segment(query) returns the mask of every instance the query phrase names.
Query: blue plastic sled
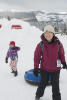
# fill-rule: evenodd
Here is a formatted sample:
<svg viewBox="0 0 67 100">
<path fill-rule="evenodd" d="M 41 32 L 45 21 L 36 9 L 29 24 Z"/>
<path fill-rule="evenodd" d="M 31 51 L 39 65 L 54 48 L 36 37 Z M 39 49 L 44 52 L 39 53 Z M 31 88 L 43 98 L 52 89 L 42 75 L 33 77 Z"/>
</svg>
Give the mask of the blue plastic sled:
<svg viewBox="0 0 67 100">
<path fill-rule="evenodd" d="M 40 73 L 39 71 L 38 77 L 35 76 L 33 72 L 33 69 L 30 70 L 25 72 L 25 73 L 24 77 L 27 82 L 34 85 L 38 85 L 41 79 Z M 49 75 L 48 84 L 49 85 L 51 85 L 51 75 Z"/>
</svg>

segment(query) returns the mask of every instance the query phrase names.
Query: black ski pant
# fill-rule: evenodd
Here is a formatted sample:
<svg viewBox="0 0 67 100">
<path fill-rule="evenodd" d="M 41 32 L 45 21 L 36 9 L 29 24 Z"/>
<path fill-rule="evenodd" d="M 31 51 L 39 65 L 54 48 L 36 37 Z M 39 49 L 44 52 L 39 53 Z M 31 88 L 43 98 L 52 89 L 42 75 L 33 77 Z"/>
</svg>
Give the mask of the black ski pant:
<svg viewBox="0 0 67 100">
<path fill-rule="evenodd" d="M 52 96 L 53 100 L 61 100 L 61 96 L 59 88 L 59 80 L 60 70 L 58 71 L 49 73 L 49 72 L 42 70 L 41 70 L 40 74 L 41 72 L 41 79 L 40 84 L 39 84 L 36 92 L 36 96 L 41 97 L 43 96 L 44 92 L 45 89 L 48 82 L 49 74 L 51 74 L 52 82 Z"/>
</svg>

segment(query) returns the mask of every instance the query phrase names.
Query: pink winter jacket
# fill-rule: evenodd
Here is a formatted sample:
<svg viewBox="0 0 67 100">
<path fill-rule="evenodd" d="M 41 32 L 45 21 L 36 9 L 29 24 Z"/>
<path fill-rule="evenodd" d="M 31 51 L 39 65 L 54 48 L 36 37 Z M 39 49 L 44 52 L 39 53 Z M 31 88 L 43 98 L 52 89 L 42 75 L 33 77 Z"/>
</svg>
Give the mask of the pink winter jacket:
<svg viewBox="0 0 67 100">
<path fill-rule="evenodd" d="M 34 55 L 34 68 L 38 68 L 39 67 L 39 63 L 40 64 L 40 68 L 43 70 L 50 72 L 54 72 L 60 70 L 61 66 L 61 64 L 58 68 L 57 64 L 57 60 L 60 60 L 62 64 L 64 61 L 65 63 L 65 58 L 64 51 L 62 43 L 60 43 L 60 50 L 58 54 L 58 50 L 57 39 L 59 38 L 55 37 L 54 42 L 50 44 L 44 39 L 43 42 L 44 43 L 43 56 L 41 62 L 42 63 L 40 63 L 41 51 L 40 43 L 38 44 L 35 50 Z"/>
</svg>

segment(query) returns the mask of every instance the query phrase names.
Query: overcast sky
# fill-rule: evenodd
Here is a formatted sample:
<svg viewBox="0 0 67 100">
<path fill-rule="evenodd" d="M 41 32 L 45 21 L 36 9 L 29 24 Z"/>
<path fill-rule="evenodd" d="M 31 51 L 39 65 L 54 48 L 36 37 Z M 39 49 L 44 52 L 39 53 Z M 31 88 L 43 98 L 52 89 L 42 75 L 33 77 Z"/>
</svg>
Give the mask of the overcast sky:
<svg viewBox="0 0 67 100">
<path fill-rule="evenodd" d="M 47 12 L 48 11 L 52 12 L 56 11 L 57 12 L 62 12 L 60 11 L 64 12 L 62 11 L 66 12 L 67 10 L 67 0 L 0 0 L 0 9 L 9 9 L 7 10 L 12 9 L 25 10 L 43 10 Z"/>
</svg>

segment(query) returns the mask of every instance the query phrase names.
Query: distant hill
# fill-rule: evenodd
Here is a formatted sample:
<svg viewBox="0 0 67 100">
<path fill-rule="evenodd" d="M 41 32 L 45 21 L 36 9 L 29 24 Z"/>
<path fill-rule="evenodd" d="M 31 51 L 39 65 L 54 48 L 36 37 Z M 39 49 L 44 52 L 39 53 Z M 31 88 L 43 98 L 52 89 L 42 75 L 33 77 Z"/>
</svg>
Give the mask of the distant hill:
<svg viewBox="0 0 67 100">
<path fill-rule="evenodd" d="M 46 14 L 45 12 L 41 11 L 37 11 L 23 12 L 21 11 L 17 12 L 19 11 L 14 12 L 8 11 L 2 11 L 4 12 L 0 12 L 0 18 L 8 18 L 6 19 L 11 20 L 13 18 L 20 19 L 29 23 L 33 26 L 35 26 L 41 30 L 43 31 L 44 26 L 48 24 L 50 24 L 54 26 L 57 31 L 60 30 L 62 30 L 62 33 L 64 29 L 65 31 L 65 27 L 67 31 L 67 13 L 48 13 Z"/>
</svg>

